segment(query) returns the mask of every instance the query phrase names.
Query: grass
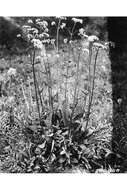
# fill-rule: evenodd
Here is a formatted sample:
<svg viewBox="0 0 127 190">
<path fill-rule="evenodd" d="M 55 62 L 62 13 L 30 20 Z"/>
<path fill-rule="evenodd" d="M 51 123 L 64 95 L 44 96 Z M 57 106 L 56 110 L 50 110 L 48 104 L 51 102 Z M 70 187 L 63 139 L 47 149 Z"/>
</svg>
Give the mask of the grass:
<svg viewBox="0 0 127 190">
<path fill-rule="evenodd" d="M 0 77 L 1 86 L 0 109 L 0 125 L 1 151 L 0 155 L 1 165 L 0 167 L 1 171 L 9 173 L 47 173 L 70 172 L 81 171 L 94 173 L 102 171 L 107 172 L 115 170 L 118 155 L 112 152 L 111 142 L 112 136 L 112 89 L 110 71 L 111 73 L 110 63 L 107 51 L 103 47 L 102 43 L 96 43 L 96 47 L 91 39 L 98 37 L 92 36 L 78 40 L 73 40 L 73 33 L 77 22 L 82 23 L 81 19 L 74 19 L 74 24 L 70 33 L 70 41 L 59 45 L 59 35 L 61 28 L 61 19 L 59 19 L 56 37 L 56 46 L 54 41 L 50 46 L 42 44 L 36 37 L 32 42 L 34 46 L 27 55 L 14 55 L 10 57 L 5 56 L 0 61 L 1 79 Z M 42 34 L 45 34 L 47 23 L 43 22 L 44 28 Z M 33 36 L 37 34 L 34 28 Z"/>
<path fill-rule="evenodd" d="M 90 75 L 88 62 L 89 56 L 87 52 L 82 52 L 81 47 L 79 42 L 74 42 L 74 45 L 68 55 L 68 47 L 66 46 L 59 50 L 58 57 L 54 50 L 47 50 L 47 55 L 45 59 L 41 58 L 41 59 L 34 55 L 34 67 L 32 71 L 31 64 L 29 56 L 16 57 L 12 58 L 11 67 L 16 69 L 17 73 L 16 76 L 12 76 L 5 81 L 4 78 L 8 69 L 4 68 L 1 79 L 2 84 L 6 90 L 7 96 L 2 95 L 1 100 L 1 119 L 4 123 L 1 123 L 1 128 L 6 128 L 7 134 L 1 130 L 1 135 L 4 133 L 8 145 L 4 147 L 1 157 L 8 158 L 9 162 L 14 162 L 9 168 L 5 167 L 7 165 L 6 160 L 2 160 L 2 171 L 7 172 L 60 172 L 68 170 L 73 171 L 72 167 L 80 167 L 92 172 L 96 170 L 96 166 L 92 166 L 91 158 L 97 160 L 101 157 L 100 152 L 108 147 L 110 149 L 111 136 L 112 128 L 111 124 L 112 114 L 112 108 L 110 76 L 110 62 L 106 52 L 100 49 L 97 55 L 94 50 L 90 64 L 95 76 L 95 80 L 91 80 L 93 84 L 91 93 L 88 85 L 89 77 L 94 78 L 94 76 Z M 21 129 L 19 136 L 21 141 L 17 142 L 17 137 L 15 133 L 12 134 L 12 130 L 13 126 L 16 131 L 16 127 Z M 12 120 L 8 120 L 7 114 L 12 107 L 13 113 Z M 8 66 L 9 62 L 10 61 L 2 59 Z M 94 68 L 95 60 L 96 58 L 96 69 Z M 14 98 L 8 103 L 10 97 Z M 7 147 L 9 152 L 5 154 Z M 4 111 L 6 113 L 4 118 L 3 115 Z M 88 111 L 89 116 L 85 117 Z M 92 96 L 92 101 L 88 96 Z M 101 162 L 103 166 L 103 159 Z"/>
</svg>

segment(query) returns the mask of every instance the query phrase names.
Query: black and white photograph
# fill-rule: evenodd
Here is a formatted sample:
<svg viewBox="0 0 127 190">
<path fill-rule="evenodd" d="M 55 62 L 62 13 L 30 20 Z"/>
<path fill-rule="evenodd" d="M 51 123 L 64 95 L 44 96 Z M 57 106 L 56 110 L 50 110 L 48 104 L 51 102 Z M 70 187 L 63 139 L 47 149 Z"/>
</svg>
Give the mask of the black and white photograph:
<svg viewBox="0 0 127 190">
<path fill-rule="evenodd" d="M 28 173 L 31 181 L 38 189 L 36 180 L 39 173 L 39 180 L 45 181 L 45 176 L 51 176 L 45 184 L 51 184 L 56 175 L 56 182 L 59 176 L 65 176 L 66 180 L 62 178 L 61 184 L 55 182 L 57 187 L 61 188 L 69 180 L 69 176 L 81 175 L 84 185 L 87 180 L 87 176 L 91 174 L 98 177 L 100 181 L 103 174 L 110 176 L 113 174 L 123 174 L 127 173 L 127 15 L 123 16 L 103 13 L 92 14 L 92 8 L 89 14 L 85 13 L 85 7 L 82 15 L 80 15 L 80 10 L 74 10 L 73 14 L 67 14 L 64 8 L 66 4 L 60 5 L 65 11 L 52 13 L 45 7 L 49 15 L 42 11 L 38 16 L 39 5 L 35 13 L 33 8 L 30 13 L 26 13 L 25 8 L 21 15 L 8 13 L 0 15 L 0 174 L 8 177 L 20 175 L 26 177 Z M 88 188 L 94 185 L 95 180 L 90 179 Z M 77 188 L 83 188 L 77 180 Z M 104 179 L 102 189 L 107 184 Z M 76 177 L 74 179 L 72 184 L 76 184 Z M 20 2 L 21 8 L 26 6 Z M 14 183 L 20 189 L 20 183 L 18 186 Z M 84 7 L 80 4 L 81 9 Z M 72 9 L 74 3 L 71 6 Z"/>
<path fill-rule="evenodd" d="M 27 17 L 0 17 L 0 143 L 0 173 L 75 173 L 79 172 L 84 173 L 126 173 L 127 167 L 127 131 L 126 127 L 127 119 L 127 107 L 126 103 L 127 91 L 126 83 L 127 79 L 126 74 L 126 63 L 127 57 L 126 53 L 127 47 L 127 39 L 126 35 L 127 27 L 127 17 L 71 17 L 66 16 L 38 17 Z"/>
</svg>

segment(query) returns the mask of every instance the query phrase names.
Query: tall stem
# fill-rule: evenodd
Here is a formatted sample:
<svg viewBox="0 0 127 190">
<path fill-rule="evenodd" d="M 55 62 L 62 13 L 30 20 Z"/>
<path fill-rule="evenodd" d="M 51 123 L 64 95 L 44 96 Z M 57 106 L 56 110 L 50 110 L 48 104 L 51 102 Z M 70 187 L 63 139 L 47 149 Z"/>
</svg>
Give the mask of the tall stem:
<svg viewBox="0 0 127 190">
<path fill-rule="evenodd" d="M 71 121 L 73 116 L 75 110 L 78 103 L 78 92 L 76 91 L 78 91 L 79 77 L 79 66 L 80 56 L 80 52 L 79 52 L 77 64 L 77 69 L 75 81 L 74 93 L 73 106 L 71 117 Z"/>
<path fill-rule="evenodd" d="M 32 94 L 30 82 L 30 78 L 28 78 L 29 88 L 30 101 L 31 107 L 32 112 L 33 110 L 33 105 Z"/>
<path fill-rule="evenodd" d="M 90 93 L 91 85 L 91 68 L 92 54 L 92 43 L 90 43 L 89 46 L 89 62 L 88 60 L 89 64 L 88 62 L 89 69 L 88 80 L 88 85 L 89 99 L 89 104 L 90 102 L 90 95 L 91 91 Z"/>
<path fill-rule="evenodd" d="M 50 66 L 48 61 L 47 59 L 47 64 L 46 66 L 45 60 L 43 60 L 45 69 L 47 82 L 48 86 L 48 95 L 49 101 L 49 105 L 53 111 L 53 107 L 52 94 L 52 87 L 51 84 L 52 86 L 51 82 L 52 83 L 51 79 L 51 75 Z"/>
<path fill-rule="evenodd" d="M 37 80 L 36 79 L 37 88 L 40 101 L 41 107 L 41 111 L 45 111 L 43 109 L 43 104 L 41 95 L 39 87 Z"/>
<path fill-rule="evenodd" d="M 40 111 L 39 103 L 38 96 L 38 92 L 36 79 L 35 68 L 35 50 L 34 48 L 33 53 L 32 59 L 33 57 L 32 62 L 32 68 L 34 83 L 35 92 L 36 102 L 37 108 L 39 116 L 39 120 L 41 120 Z"/>
<path fill-rule="evenodd" d="M 24 91 L 23 83 L 21 83 L 22 90 L 25 101 L 27 107 L 28 113 L 30 111 L 29 104 L 27 100 L 27 98 L 25 94 L 25 89 Z"/>
<path fill-rule="evenodd" d="M 52 110 L 53 110 L 53 106 L 52 93 L 52 84 L 51 73 L 49 61 L 48 62 L 47 66 L 48 64 L 48 84 L 49 98 L 49 104 Z"/>
<path fill-rule="evenodd" d="M 77 69 L 75 83 L 74 95 L 74 99 L 73 104 L 75 104 L 77 100 L 78 96 L 77 91 L 78 91 L 79 77 L 79 66 L 80 56 L 80 52 L 79 52 L 77 64 Z"/>
<path fill-rule="evenodd" d="M 41 112 L 44 111 L 44 104 L 43 103 L 41 94 L 42 90 L 40 90 L 38 81 L 36 80 L 37 87 L 38 91 L 38 94 L 40 102 L 41 108 Z M 38 72 L 38 80 L 41 81 L 40 72 Z"/>
<path fill-rule="evenodd" d="M 61 18 L 59 18 L 57 30 L 56 40 L 56 44 L 57 54 L 59 51 L 59 32 L 60 26 Z"/>
<path fill-rule="evenodd" d="M 70 42 L 72 39 L 73 35 L 76 24 L 76 21 L 73 26 L 72 30 L 70 34 Z"/>
<path fill-rule="evenodd" d="M 94 90 L 95 82 L 95 73 L 96 69 L 97 59 L 99 51 L 99 47 L 96 52 L 94 65 L 93 72 L 92 86 L 91 88 L 90 97 L 88 108 L 87 115 L 86 127 L 85 128 L 89 127 L 88 126 L 90 113 L 92 104 Z"/>
</svg>

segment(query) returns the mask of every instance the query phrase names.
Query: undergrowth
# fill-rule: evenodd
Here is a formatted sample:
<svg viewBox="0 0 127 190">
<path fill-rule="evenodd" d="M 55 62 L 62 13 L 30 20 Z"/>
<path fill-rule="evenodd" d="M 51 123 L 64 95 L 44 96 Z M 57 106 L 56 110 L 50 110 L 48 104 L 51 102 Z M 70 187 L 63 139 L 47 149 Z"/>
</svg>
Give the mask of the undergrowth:
<svg viewBox="0 0 127 190">
<path fill-rule="evenodd" d="M 50 27 L 56 27 L 56 39 L 52 39 L 48 32 L 49 23 L 43 20 L 39 19 L 28 20 L 28 24 L 23 26 L 23 37 L 19 33 L 18 37 L 27 39 L 29 51 L 27 55 L 17 56 L 15 55 L 11 57 L 11 62 L 5 58 L 1 59 L 1 63 L 0 68 L 1 72 L 0 83 L 0 136 L 1 140 L 0 149 L 0 166 L 1 172 L 16 173 L 40 173 L 77 172 L 91 173 L 120 172 L 119 166 L 122 160 L 121 156 L 112 152 L 111 142 L 112 128 L 112 96 L 110 76 L 110 64 L 108 56 L 108 47 L 109 43 L 100 41 L 97 36 L 88 36 L 85 31 L 85 26 L 79 30 L 80 40 L 73 40 L 76 23 L 82 24 L 82 20 L 77 18 L 73 18 L 74 25 L 71 29 L 66 28 L 66 17 L 60 17 L 57 22 L 50 23 Z M 70 34 L 69 39 L 63 39 L 63 43 L 59 45 L 59 37 L 61 30 L 68 30 Z"/>
</svg>

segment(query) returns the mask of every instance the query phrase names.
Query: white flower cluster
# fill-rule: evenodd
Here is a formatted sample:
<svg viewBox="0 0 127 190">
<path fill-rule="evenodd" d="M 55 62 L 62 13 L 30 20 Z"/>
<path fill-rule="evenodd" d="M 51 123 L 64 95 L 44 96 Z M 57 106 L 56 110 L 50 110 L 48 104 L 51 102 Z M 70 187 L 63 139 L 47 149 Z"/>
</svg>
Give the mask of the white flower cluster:
<svg viewBox="0 0 127 190">
<path fill-rule="evenodd" d="M 17 34 L 17 38 L 20 38 L 21 36 L 21 34 Z"/>
<path fill-rule="evenodd" d="M 48 24 L 48 22 L 44 20 L 43 21 L 39 21 L 36 23 L 44 28 L 47 28 Z"/>
<path fill-rule="evenodd" d="M 16 76 L 16 69 L 14 68 L 9 68 L 8 72 L 7 70 L 7 75 L 10 76 Z"/>
<path fill-rule="evenodd" d="M 49 37 L 49 34 L 45 32 L 44 31 L 42 35 L 45 37 Z"/>
<path fill-rule="evenodd" d="M 38 21 L 39 23 L 41 19 L 37 18 L 39 19 L 36 19 L 36 24 Z"/>
<path fill-rule="evenodd" d="M 28 40 L 29 40 L 33 39 L 33 35 L 32 34 L 28 34 L 27 36 Z"/>
<path fill-rule="evenodd" d="M 60 27 L 62 29 L 66 27 L 66 23 L 62 23 Z"/>
<path fill-rule="evenodd" d="M 49 36 L 49 34 L 45 32 L 42 33 L 37 36 L 41 39 L 50 37 Z"/>
<path fill-rule="evenodd" d="M 58 18 L 62 20 L 66 20 L 67 18 L 63 16 L 56 16 L 56 18 Z"/>
<path fill-rule="evenodd" d="M 83 21 L 84 20 L 76 18 L 72 18 L 72 20 L 76 23 L 81 23 L 82 25 Z"/>
<path fill-rule="evenodd" d="M 88 37 L 88 41 L 91 42 L 98 41 L 99 39 L 97 36 L 93 35 L 92 35 Z"/>
<path fill-rule="evenodd" d="M 32 39 L 31 41 L 34 47 L 38 49 L 42 49 L 43 47 L 43 46 L 42 42 L 38 39 Z"/>
<path fill-rule="evenodd" d="M 31 26 L 27 25 L 25 25 L 24 24 L 23 29 L 31 29 Z"/>
<path fill-rule="evenodd" d="M 52 45 L 53 44 L 55 43 L 55 39 L 51 39 L 50 41 Z"/>
<path fill-rule="evenodd" d="M 32 24 L 33 23 L 32 19 L 29 19 L 28 22 L 28 24 Z"/>
<path fill-rule="evenodd" d="M 31 26 L 25 25 L 21 27 L 23 28 L 22 29 L 25 34 L 28 34 L 31 30 Z"/>
<path fill-rule="evenodd" d="M 33 33 L 34 34 L 38 34 L 39 30 L 38 32 L 38 29 L 34 28 L 31 28 L 31 30 Z"/>
<path fill-rule="evenodd" d="M 80 28 L 79 30 L 79 34 L 82 35 L 84 35 L 85 31 L 85 29 L 84 28 Z"/>
<path fill-rule="evenodd" d="M 65 44 L 68 42 L 68 39 L 66 38 L 63 40 Z"/>
<path fill-rule="evenodd" d="M 52 26 L 57 24 L 53 21 L 51 23 Z"/>
<path fill-rule="evenodd" d="M 46 43 L 50 44 L 48 43 L 50 43 L 50 39 L 45 39 L 41 42 Z"/>
</svg>

